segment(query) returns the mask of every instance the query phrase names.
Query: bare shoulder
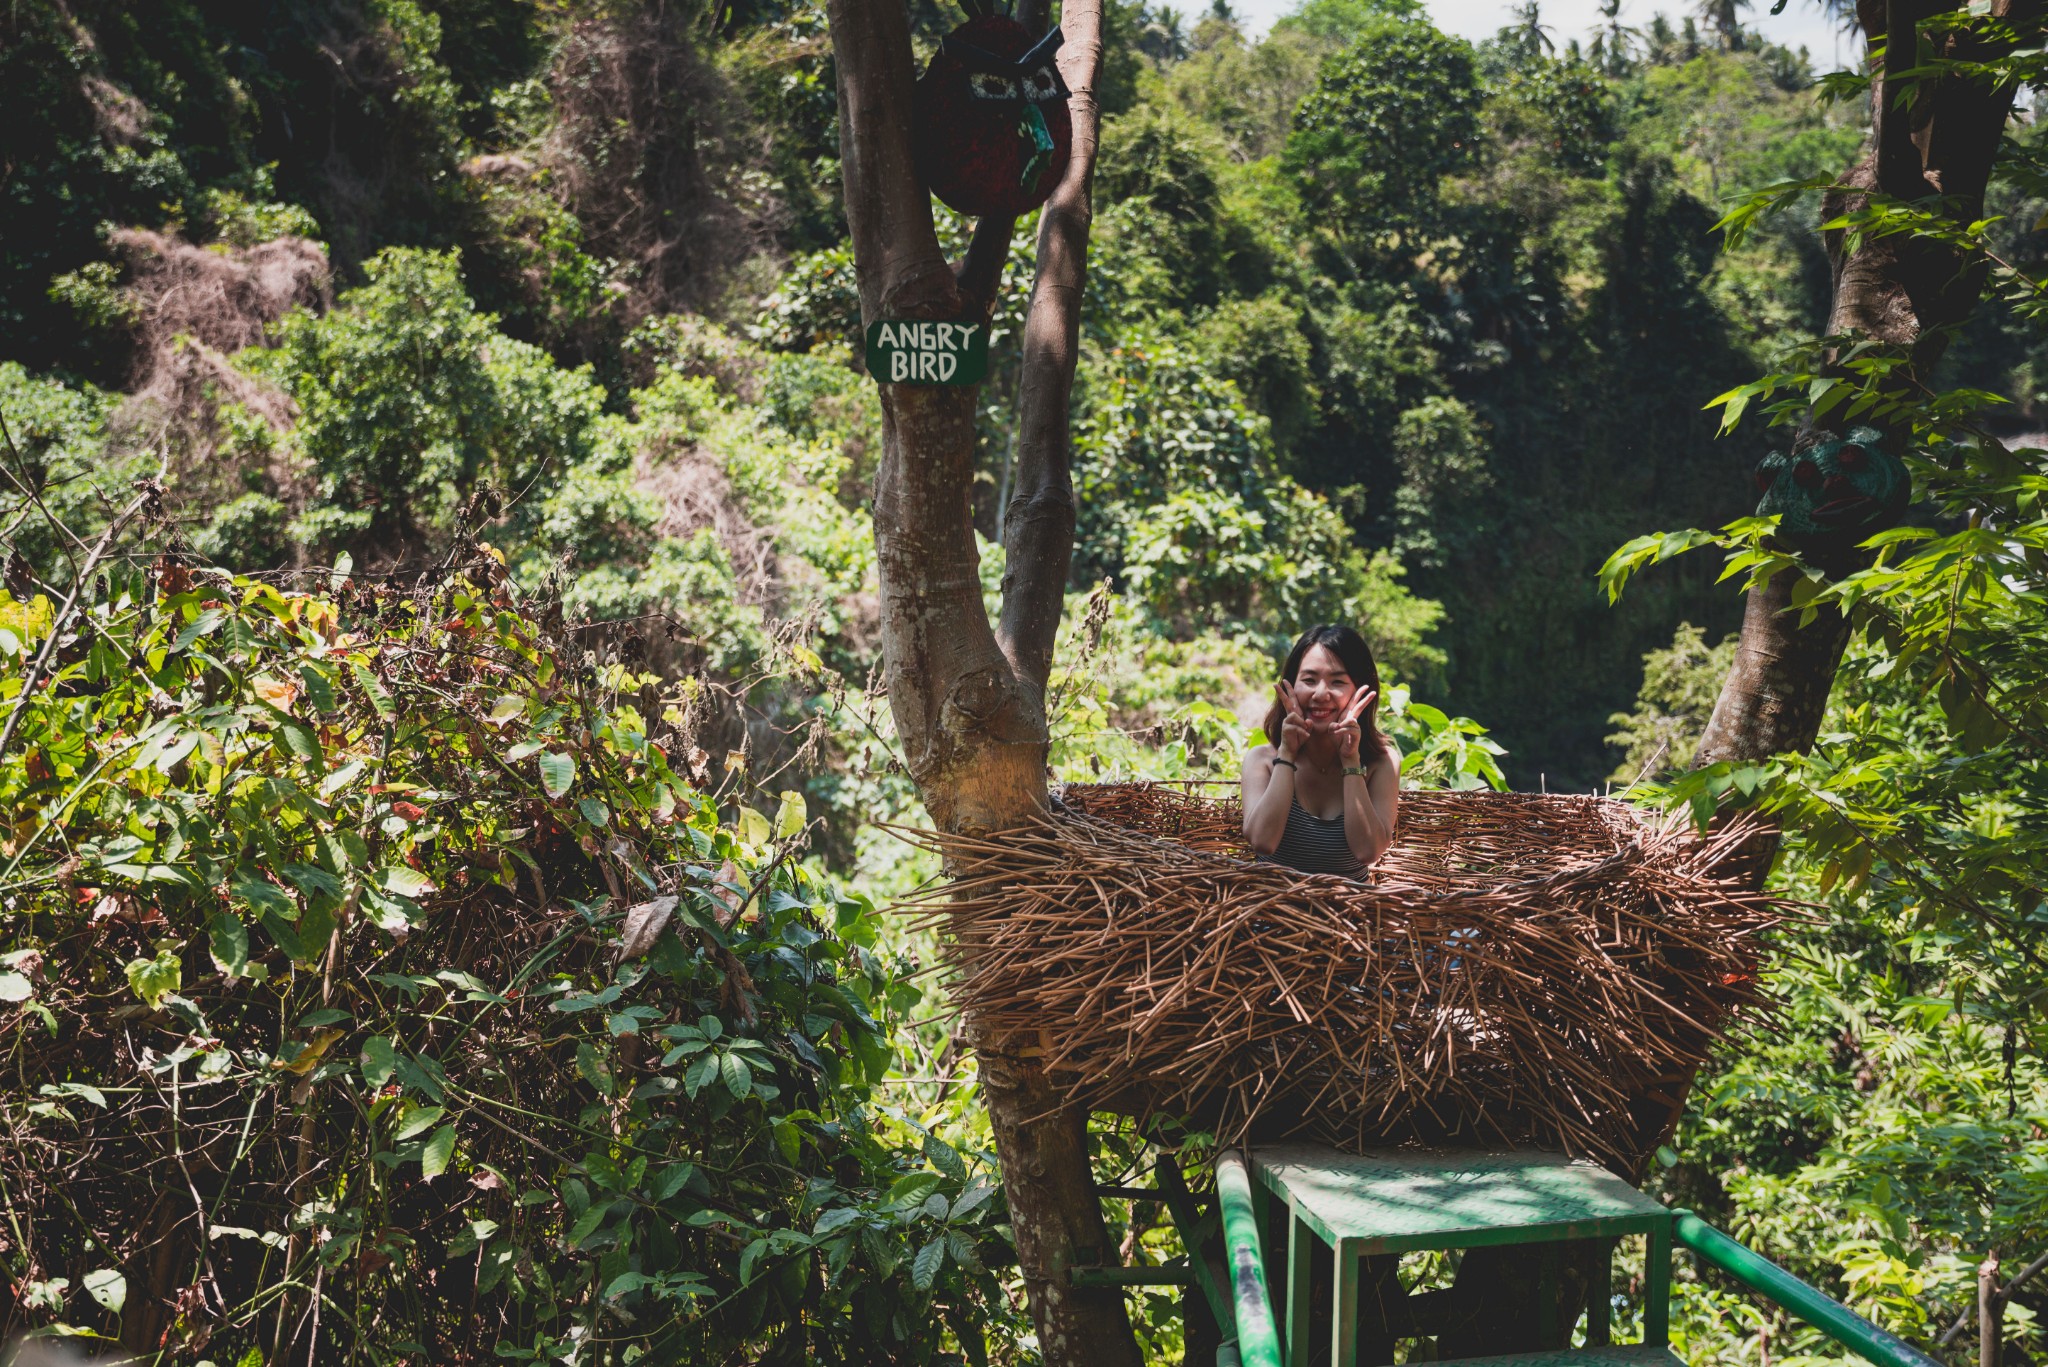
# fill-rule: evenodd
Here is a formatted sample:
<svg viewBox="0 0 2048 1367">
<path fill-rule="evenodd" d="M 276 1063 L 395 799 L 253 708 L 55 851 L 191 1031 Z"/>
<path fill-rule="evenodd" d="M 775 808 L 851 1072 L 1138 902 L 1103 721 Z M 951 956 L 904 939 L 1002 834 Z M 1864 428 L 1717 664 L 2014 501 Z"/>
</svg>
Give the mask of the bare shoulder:
<svg viewBox="0 0 2048 1367">
<path fill-rule="evenodd" d="M 1242 777 L 1249 778 L 1255 775 L 1263 776 L 1269 773 L 1277 752 L 1272 744 L 1263 742 L 1249 748 L 1244 754 L 1241 770 Z"/>
</svg>

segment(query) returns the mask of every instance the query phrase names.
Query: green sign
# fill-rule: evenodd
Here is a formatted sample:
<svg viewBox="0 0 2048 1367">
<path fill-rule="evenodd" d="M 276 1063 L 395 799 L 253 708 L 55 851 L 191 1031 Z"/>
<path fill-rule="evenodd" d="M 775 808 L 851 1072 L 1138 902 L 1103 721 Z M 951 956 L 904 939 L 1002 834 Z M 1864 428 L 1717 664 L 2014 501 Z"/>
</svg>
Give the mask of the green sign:
<svg viewBox="0 0 2048 1367">
<path fill-rule="evenodd" d="M 866 364 L 871 376 L 880 382 L 929 385 L 966 385 L 978 383 L 987 375 L 989 326 L 976 322 L 929 321 L 877 321 L 866 332 Z"/>
</svg>

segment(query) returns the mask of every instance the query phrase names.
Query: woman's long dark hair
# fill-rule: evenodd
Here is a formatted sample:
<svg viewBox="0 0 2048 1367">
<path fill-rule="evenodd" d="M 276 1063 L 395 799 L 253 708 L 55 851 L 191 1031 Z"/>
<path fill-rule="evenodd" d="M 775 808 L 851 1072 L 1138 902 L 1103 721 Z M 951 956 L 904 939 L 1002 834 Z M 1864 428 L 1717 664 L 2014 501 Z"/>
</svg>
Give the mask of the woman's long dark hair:
<svg viewBox="0 0 2048 1367">
<path fill-rule="evenodd" d="M 1360 634 L 1350 627 L 1324 624 L 1311 627 L 1297 641 L 1287 656 L 1280 675 L 1290 686 L 1296 681 L 1303 659 L 1310 648 L 1321 645 L 1336 655 L 1357 688 L 1380 692 L 1380 679 L 1376 662 L 1369 646 Z M 1390 752 L 1388 742 L 1377 726 L 1377 713 L 1380 701 L 1377 697 L 1361 718 L 1360 761 L 1368 766 Z M 1270 743 L 1278 745 L 1285 714 L 1284 706 L 1276 699 L 1264 720 L 1264 731 Z"/>
</svg>

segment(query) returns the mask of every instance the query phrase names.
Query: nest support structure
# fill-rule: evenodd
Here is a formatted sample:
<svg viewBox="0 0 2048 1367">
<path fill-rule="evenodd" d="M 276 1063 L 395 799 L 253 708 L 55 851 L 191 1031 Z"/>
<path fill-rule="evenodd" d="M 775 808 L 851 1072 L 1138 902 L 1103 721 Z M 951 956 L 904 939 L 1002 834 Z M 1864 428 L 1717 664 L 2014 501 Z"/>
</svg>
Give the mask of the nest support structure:
<svg viewBox="0 0 2048 1367">
<path fill-rule="evenodd" d="M 952 997 L 983 1046 L 1035 1054 L 1068 1096 L 1094 1110 L 1177 1115 L 1229 1142 L 1299 1136 L 1355 1149 L 1411 1142 L 1556 1147 L 1635 1172 L 1673 1121 L 1690 1080 L 1722 1035 L 1755 1013 L 1764 935 L 1789 909 L 1746 885 L 1727 865 L 1749 832 L 1735 827 L 1704 839 L 1613 800 L 1576 795 L 1403 792 L 1397 843 L 1366 882 L 1252 861 L 1236 800 L 1169 785 L 1070 785 L 1037 822 L 987 838 L 920 832 L 913 838 L 944 857 L 951 879 L 918 899 L 917 910 L 947 933 Z"/>
</svg>

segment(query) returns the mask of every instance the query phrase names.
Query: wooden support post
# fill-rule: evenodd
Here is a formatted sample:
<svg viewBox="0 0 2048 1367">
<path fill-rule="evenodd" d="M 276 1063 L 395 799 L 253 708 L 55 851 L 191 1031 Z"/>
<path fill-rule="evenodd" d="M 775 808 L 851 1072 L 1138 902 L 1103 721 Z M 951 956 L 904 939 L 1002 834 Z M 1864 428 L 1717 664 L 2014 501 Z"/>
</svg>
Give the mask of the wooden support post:
<svg viewBox="0 0 2048 1367">
<path fill-rule="evenodd" d="M 1644 1344 L 1660 1347 L 1667 1345 L 1669 1340 L 1670 1285 L 1673 1241 L 1671 1222 L 1667 1220 L 1656 1225 L 1647 1236 L 1645 1301 L 1644 1314 Z"/>
<path fill-rule="evenodd" d="M 1288 1208 L 1286 1304 L 1285 1314 L 1287 1367 L 1309 1367 L 1313 1338 L 1311 1269 L 1316 1236 L 1291 1203 Z"/>
<path fill-rule="evenodd" d="M 1339 1239 L 1334 1248 L 1334 1286 L 1331 1334 L 1331 1367 L 1358 1367 L 1359 1287 L 1361 1268 L 1359 1241 Z"/>
<path fill-rule="evenodd" d="M 1610 1347 L 1612 1340 L 1612 1294 L 1611 1275 L 1613 1254 L 1616 1241 L 1603 1241 L 1603 1254 L 1592 1269 L 1588 1294 L 1587 1327 L 1586 1343 L 1590 1347 Z"/>
</svg>

